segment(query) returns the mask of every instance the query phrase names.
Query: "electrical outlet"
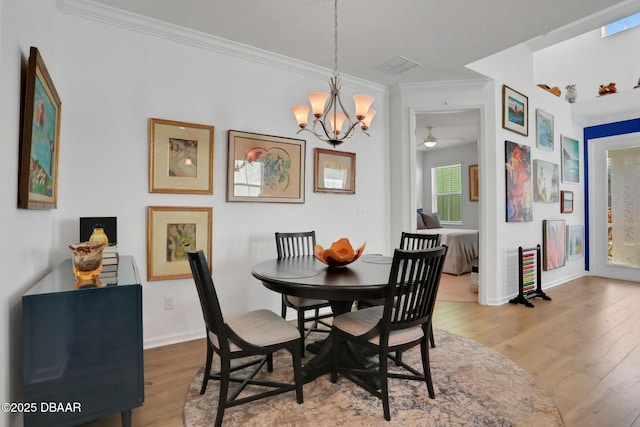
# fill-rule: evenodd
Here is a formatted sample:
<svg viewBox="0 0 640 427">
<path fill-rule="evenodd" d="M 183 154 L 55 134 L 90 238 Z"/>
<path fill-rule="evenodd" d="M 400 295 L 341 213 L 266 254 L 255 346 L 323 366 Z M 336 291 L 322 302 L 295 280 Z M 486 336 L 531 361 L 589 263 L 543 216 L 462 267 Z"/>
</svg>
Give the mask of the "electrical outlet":
<svg viewBox="0 0 640 427">
<path fill-rule="evenodd" d="M 361 207 L 357 208 L 357 216 L 360 217 L 364 217 L 366 213 L 366 212 L 364 207 Z"/>
<path fill-rule="evenodd" d="M 175 308 L 175 296 L 173 295 L 168 295 L 166 296 L 165 297 L 165 310 L 174 310 Z"/>
</svg>

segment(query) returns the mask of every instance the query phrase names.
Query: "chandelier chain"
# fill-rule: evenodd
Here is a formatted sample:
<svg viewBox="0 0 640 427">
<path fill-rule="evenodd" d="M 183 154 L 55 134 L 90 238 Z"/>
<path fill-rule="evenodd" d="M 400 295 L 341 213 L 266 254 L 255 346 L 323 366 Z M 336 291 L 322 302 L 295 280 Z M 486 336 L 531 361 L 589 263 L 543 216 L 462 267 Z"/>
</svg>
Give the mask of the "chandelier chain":
<svg viewBox="0 0 640 427">
<path fill-rule="evenodd" d="M 334 73 L 333 71 L 334 76 L 338 76 L 338 0 L 335 0 L 334 7 Z"/>
</svg>

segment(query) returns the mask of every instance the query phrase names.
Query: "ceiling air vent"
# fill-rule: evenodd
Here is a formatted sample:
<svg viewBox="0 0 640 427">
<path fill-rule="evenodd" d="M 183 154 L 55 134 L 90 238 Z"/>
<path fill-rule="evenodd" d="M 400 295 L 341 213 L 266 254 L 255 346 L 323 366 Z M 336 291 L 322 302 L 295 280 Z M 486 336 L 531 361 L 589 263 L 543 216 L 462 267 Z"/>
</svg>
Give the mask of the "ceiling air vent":
<svg viewBox="0 0 640 427">
<path fill-rule="evenodd" d="M 399 74 L 422 64 L 402 56 L 396 56 L 375 68 L 379 70 L 389 74 Z"/>
</svg>

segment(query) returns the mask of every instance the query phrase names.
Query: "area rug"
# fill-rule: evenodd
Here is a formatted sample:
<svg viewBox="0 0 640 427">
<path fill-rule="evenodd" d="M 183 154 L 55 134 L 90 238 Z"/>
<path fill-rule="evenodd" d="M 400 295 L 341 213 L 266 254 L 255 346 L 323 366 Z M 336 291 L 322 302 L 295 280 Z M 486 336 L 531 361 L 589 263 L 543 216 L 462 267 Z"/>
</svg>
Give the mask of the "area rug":
<svg viewBox="0 0 640 427">
<path fill-rule="evenodd" d="M 437 347 L 431 350 L 431 368 L 436 397 L 430 400 L 425 384 L 417 381 L 391 379 L 389 383 L 390 395 L 391 422 L 384 421 L 381 401 L 341 376 L 336 384 L 331 383 L 328 374 L 304 385 L 304 404 L 296 404 L 294 392 L 288 393 L 226 409 L 222 426 L 301 426 L 310 427 L 355 426 L 427 426 L 432 427 L 479 426 L 534 426 L 547 427 L 564 425 L 556 405 L 544 390 L 524 371 L 508 359 L 491 349 L 467 338 L 436 329 L 434 333 Z M 184 427 L 212 426 L 215 419 L 218 394 L 217 381 L 210 381 L 204 395 L 199 394 L 205 368 L 199 369 L 189 386 L 184 407 Z M 285 351 L 275 354 L 273 378 L 289 381 L 291 377 L 291 355 Z M 403 353 L 403 359 L 416 367 L 421 367 L 419 347 Z"/>
</svg>

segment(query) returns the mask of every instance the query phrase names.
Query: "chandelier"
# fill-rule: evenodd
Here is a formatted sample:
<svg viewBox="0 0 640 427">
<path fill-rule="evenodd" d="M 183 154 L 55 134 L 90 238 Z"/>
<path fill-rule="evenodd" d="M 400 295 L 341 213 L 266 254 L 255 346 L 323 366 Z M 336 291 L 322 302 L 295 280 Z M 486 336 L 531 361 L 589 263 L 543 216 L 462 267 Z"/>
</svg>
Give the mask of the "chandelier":
<svg viewBox="0 0 640 427">
<path fill-rule="evenodd" d="M 333 74 L 329 81 L 330 92 L 309 92 L 308 97 L 311 107 L 306 104 L 296 105 L 291 109 L 300 128 L 297 133 L 304 131 L 312 132 L 317 138 L 334 146 L 338 145 L 354 136 L 358 125 L 361 131 L 369 136 L 367 132 L 376 111 L 370 107 L 374 100 L 371 96 L 359 94 L 354 96 L 355 110 L 355 121 L 344 106 L 340 97 L 341 82 L 338 71 L 338 21 L 337 0 L 334 1 L 334 67 Z M 311 129 L 307 128 L 309 112 L 311 110 L 314 117 Z"/>
</svg>

